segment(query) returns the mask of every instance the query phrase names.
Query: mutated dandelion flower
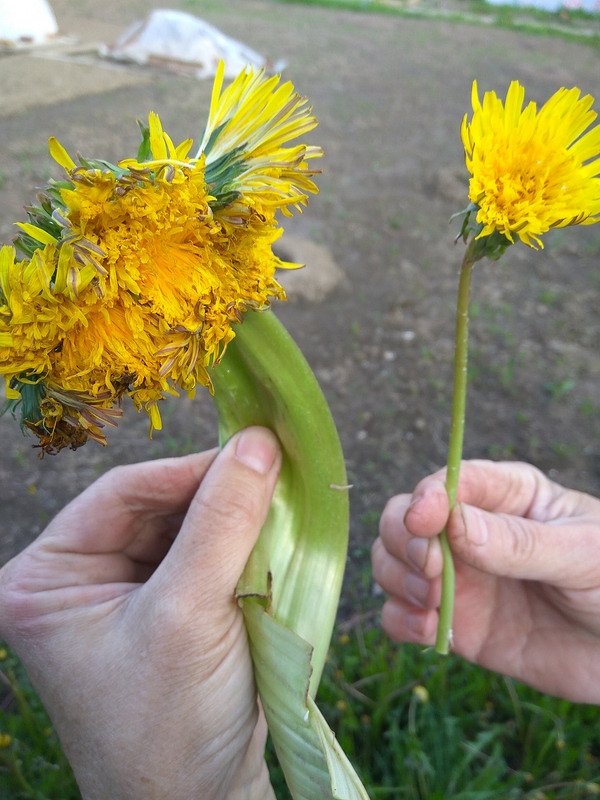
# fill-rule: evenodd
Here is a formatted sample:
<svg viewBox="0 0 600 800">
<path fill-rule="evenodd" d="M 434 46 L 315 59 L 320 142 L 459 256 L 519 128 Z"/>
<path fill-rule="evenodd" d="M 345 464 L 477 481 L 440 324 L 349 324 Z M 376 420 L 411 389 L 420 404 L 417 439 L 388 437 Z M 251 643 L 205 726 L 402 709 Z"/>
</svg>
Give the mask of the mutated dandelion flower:
<svg viewBox="0 0 600 800">
<path fill-rule="evenodd" d="M 282 234 L 275 213 L 307 202 L 307 193 L 316 191 L 306 160 L 322 155 L 318 147 L 284 145 L 315 127 L 316 121 L 289 82 L 278 87 L 279 77 L 265 78 L 264 72 L 245 71 L 223 93 L 221 68 L 215 83 L 209 125 L 197 157 L 189 157 L 191 139 L 174 146 L 156 114 L 150 114 L 137 157 L 117 164 L 80 158 L 77 164 L 54 138 L 49 141 L 51 154 L 67 173 L 64 180 L 47 185 L 13 246 L 0 249 L 0 373 L 5 376 L 10 408 L 20 407 L 22 424 L 37 433 L 44 452 L 55 452 L 66 446 L 77 447 L 91 437 L 104 443 L 103 425 L 117 422 L 121 398 L 126 395 L 150 415 L 151 429 L 162 427 L 157 403 L 167 394 L 183 390 L 192 395 L 198 384 L 212 388 L 210 370 L 219 362 L 247 308 L 265 309 L 273 298 L 286 298 L 275 276 L 275 268 L 287 266 L 272 253 L 272 243 Z"/>
<path fill-rule="evenodd" d="M 347 554 L 349 510 L 345 464 L 336 428 L 319 385 L 297 346 L 273 314 L 260 312 L 285 293 L 275 278 L 276 267 L 293 267 L 274 256 L 271 246 L 281 233 L 275 214 L 301 208 L 315 188 L 310 160 L 321 155 L 320 148 L 287 144 L 317 124 L 291 84 L 247 70 L 223 91 L 221 67 L 215 82 L 208 125 L 197 156 L 190 157 L 191 140 L 175 145 L 166 134 L 157 115 L 151 113 L 137 157 L 117 164 L 71 157 L 55 139 L 50 140 L 51 154 L 67 173 L 64 180 L 51 183 L 39 197 L 13 247 L 0 248 L 0 373 L 5 375 L 8 407 L 20 411 L 22 425 L 36 433 L 43 453 L 82 445 L 89 437 L 104 443 L 103 427 L 118 421 L 124 395 L 149 414 L 152 428 L 160 428 L 159 402 L 166 393 L 194 392 L 199 383 L 214 391 L 221 443 L 251 424 L 273 429 L 282 444 L 282 467 L 272 508 L 234 593 L 246 623 L 257 689 L 291 797 L 307 800 L 368 800 L 367 794 L 314 702 L 335 622 Z"/>
<path fill-rule="evenodd" d="M 466 165 L 471 174 L 469 196 L 477 211 L 476 218 L 481 227 L 478 239 L 497 232 L 513 244 L 516 236 L 527 245 L 544 247 L 539 237 L 551 228 L 580 224 L 591 224 L 600 221 L 600 126 L 589 129 L 597 115 L 591 108 L 594 99 L 588 95 L 582 97 L 579 88 L 559 89 L 538 111 L 535 103 L 531 102 L 523 109 L 525 90 L 516 80 L 510 84 L 504 105 L 494 92 L 485 93 L 482 104 L 479 99 L 476 80 L 472 90 L 473 117 L 469 123 L 464 116 L 461 133 L 466 155 Z"/>
</svg>

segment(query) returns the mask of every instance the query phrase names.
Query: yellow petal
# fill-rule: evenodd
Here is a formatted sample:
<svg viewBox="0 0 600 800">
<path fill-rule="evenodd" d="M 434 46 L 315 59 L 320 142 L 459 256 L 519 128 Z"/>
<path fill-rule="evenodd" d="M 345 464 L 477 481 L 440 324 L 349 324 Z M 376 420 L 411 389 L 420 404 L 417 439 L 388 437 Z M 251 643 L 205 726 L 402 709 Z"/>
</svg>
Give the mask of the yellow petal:
<svg viewBox="0 0 600 800">
<path fill-rule="evenodd" d="M 49 137 L 49 148 L 52 158 L 61 166 L 68 171 L 76 168 L 76 165 L 65 149 L 55 137 Z"/>
<path fill-rule="evenodd" d="M 148 413 L 150 417 L 151 428 L 150 433 L 150 438 L 154 430 L 162 430 L 162 421 L 160 411 L 158 406 L 155 402 L 148 410 Z"/>
<path fill-rule="evenodd" d="M 159 116 L 154 112 L 150 112 L 149 117 L 150 143 L 152 154 L 154 160 L 164 160 L 168 158 L 167 146 L 165 140 L 162 125 Z"/>
</svg>

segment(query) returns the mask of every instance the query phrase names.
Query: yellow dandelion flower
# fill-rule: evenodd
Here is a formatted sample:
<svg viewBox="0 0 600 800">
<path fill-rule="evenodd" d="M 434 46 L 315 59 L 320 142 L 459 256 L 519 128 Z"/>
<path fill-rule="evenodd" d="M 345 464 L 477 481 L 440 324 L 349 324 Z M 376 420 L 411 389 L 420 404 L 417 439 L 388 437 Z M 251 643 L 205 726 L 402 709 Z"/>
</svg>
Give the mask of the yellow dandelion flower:
<svg viewBox="0 0 600 800">
<path fill-rule="evenodd" d="M 161 428 L 158 402 L 167 394 L 184 390 L 192 396 L 198 384 L 212 388 L 210 370 L 220 361 L 247 309 L 267 308 L 272 298 L 286 298 L 275 276 L 276 267 L 286 266 L 272 252 L 272 243 L 282 234 L 275 213 L 306 203 L 307 193 L 316 191 L 306 161 L 321 154 L 320 148 L 285 145 L 317 124 L 289 82 L 278 88 L 279 78 L 265 78 L 264 72 L 244 71 L 222 95 L 222 69 L 215 85 L 207 133 L 197 156 L 190 158 L 191 139 L 176 146 L 163 129 L 159 116 L 151 112 L 137 157 L 116 164 L 80 158 L 77 164 L 56 139 L 50 139 L 50 154 L 65 171 L 67 180 L 50 183 L 15 240 L 16 246 L 0 249 L 0 374 L 5 376 L 9 409 L 20 407 L 22 425 L 38 434 L 43 452 L 55 452 L 66 446 L 78 447 L 90 437 L 104 443 L 103 426 L 117 423 L 121 398 L 126 395 L 149 414 L 151 430 Z"/>
<path fill-rule="evenodd" d="M 523 107 L 525 90 L 516 80 L 509 87 L 504 104 L 493 91 L 485 93 L 482 104 L 479 100 L 477 82 L 473 82 L 472 97 L 473 116 L 469 122 L 464 116 L 461 132 L 470 178 L 469 199 L 477 206 L 477 222 L 482 226 L 477 238 L 486 237 L 496 231 L 513 243 L 516 237 L 529 246 L 543 246 L 540 236 L 552 228 L 578 224 L 591 224 L 600 221 L 600 125 L 588 130 L 598 115 L 590 109 L 594 101 L 590 95 L 582 97 L 579 88 L 559 89 L 538 111 L 534 101 Z"/>
<path fill-rule="evenodd" d="M 317 191 L 311 178 L 320 171 L 308 167 L 308 160 L 322 156 L 321 148 L 302 144 L 289 148 L 282 145 L 311 131 L 318 124 L 306 105 L 307 101 L 296 93 L 290 81 L 278 86 L 279 76 L 265 79 L 264 72 L 243 71 L 226 90 L 222 91 L 224 67 L 221 63 L 215 79 L 208 122 L 199 152 L 205 155 L 207 180 L 213 191 L 227 200 L 225 208 L 218 206 L 216 210 L 234 222 L 244 221 L 253 209 L 280 208 L 285 215 L 290 216 L 289 205 L 299 210 L 306 204 L 308 194 Z"/>
<path fill-rule="evenodd" d="M 493 92 L 487 92 L 480 103 L 476 81 L 472 86 L 472 120 L 464 116 L 461 129 L 467 167 L 471 175 L 469 190 L 470 205 L 457 216 L 464 216 L 459 237 L 466 243 L 459 280 L 455 331 L 454 380 L 446 485 L 450 510 L 456 505 L 461 469 L 465 423 L 468 365 L 468 340 L 471 281 L 474 264 L 483 259 L 498 260 L 509 246 L 518 240 L 535 249 L 544 246 L 540 237 L 550 229 L 572 225 L 589 225 L 600 221 L 600 126 L 590 127 L 598 115 L 591 108 L 594 101 L 590 95 L 582 97 L 579 88 L 559 89 L 539 110 L 533 101 L 524 106 L 525 90 L 516 80 L 510 84 L 504 104 Z M 448 653 L 452 642 L 455 584 L 455 569 L 446 528 L 440 534 L 443 562 L 441 597 L 435 650 L 443 655 Z"/>
<path fill-rule="evenodd" d="M 429 700 L 429 693 L 426 687 L 420 684 L 413 687 L 413 695 L 419 702 L 423 703 L 427 703 Z"/>
</svg>

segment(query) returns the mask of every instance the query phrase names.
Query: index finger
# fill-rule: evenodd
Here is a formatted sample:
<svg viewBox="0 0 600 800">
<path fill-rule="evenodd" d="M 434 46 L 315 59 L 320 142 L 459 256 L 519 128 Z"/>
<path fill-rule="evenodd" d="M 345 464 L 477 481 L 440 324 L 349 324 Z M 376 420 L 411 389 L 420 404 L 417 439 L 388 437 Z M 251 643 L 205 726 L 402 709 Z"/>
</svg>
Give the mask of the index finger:
<svg viewBox="0 0 600 800">
<path fill-rule="evenodd" d="M 537 508 L 544 508 L 566 490 L 551 481 L 538 469 L 532 465 L 522 462 L 495 462 L 488 460 L 472 460 L 461 463 L 457 501 L 478 507 L 484 511 L 502 513 L 525 518 L 537 518 Z"/>
<path fill-rule="evenodd" d="M 168 458 L 114 468 L 101 477 L 60 512 L 40 537 L 45 547 L 57 551 L 90 554 L 124 551 L 150 522 L 156 523 L 171 517 L 184 514 L 217 454 L 217 449 L 176 458 Z"/>
<path fill-rule="evenodd" d="M 537 518 L 536 510 L 547 505 L 565 492 L 564 488 L 552 482 L 538 469 L 531 464 L 520 462 L 497 462 L 476 459 L 461 462 L 457 501 L 469 504 L 489 512 L 497 512 L 523 517 Z M 410 511 L 411 517 L 410 523 L 418 526 L 417 517 L 430 507 L 435 497 L 439 506 L 443 505 L 440 498 L 441 488 L 446 478 L 446 468 L 425 478 L 418 484 L 413 492 Z M 443 509 L 439 508 L 436 520 Z"/>
</svg>

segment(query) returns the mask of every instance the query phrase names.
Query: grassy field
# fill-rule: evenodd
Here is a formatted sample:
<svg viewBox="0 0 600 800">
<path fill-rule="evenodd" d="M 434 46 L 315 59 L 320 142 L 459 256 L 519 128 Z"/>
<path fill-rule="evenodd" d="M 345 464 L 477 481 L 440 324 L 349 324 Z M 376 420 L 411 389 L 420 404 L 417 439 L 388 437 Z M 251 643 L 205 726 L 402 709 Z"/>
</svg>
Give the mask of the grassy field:
<svg viewBox="0 0 600 800">
<path fill-rule="evenodd" d="M 396 647 L 373 624 L 362 621 L 336 632 L 319 695 L 320 706 L 363 780 L 372 800 L 383 798 L 404 800 L 528 800 L 593 798 L 600 795 L 600 739 L 596 709 L 544 696 L 512 681 L 467 664 L 456 657 L 441 658 L 433 652 L 410 646 Z M 5 647 L 0 651 L 2 687 L 0 694 L 0 796 L 5 800 L 76 800 L 80 795 L 51 725 L 15 656 Z M 274 757 L 268 754 L 278 800 L 286 800 L 289 796 Z"/>
<path fill-rule="evenodd" d="M 504 29 L 551 37 L 556 36 L 566 40 L 582 42 L 596 49 L 600 49 L 600 14 L 592 13 L 571 7 L 552 12 L 510 4 L 502 5 L 493 5 L 483 0 L 396 0 L 275 0 L 281 3 L 327 6 L 371 13 L 400 15 L 415 18 L 434 18 Z"/>
</svg>

